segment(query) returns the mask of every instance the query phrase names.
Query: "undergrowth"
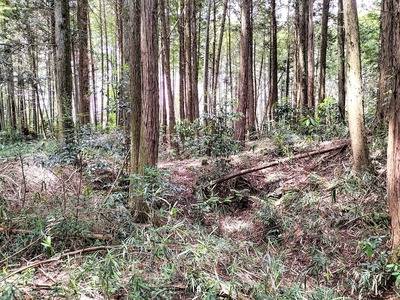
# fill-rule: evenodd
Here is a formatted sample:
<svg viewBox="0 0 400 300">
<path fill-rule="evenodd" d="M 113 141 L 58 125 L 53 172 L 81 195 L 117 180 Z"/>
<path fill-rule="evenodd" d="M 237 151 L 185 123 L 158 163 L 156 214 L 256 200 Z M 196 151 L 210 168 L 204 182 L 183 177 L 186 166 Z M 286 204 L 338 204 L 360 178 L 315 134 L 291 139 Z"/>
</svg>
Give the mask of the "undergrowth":
<svg viewBox="0 0 400 300">
<path fill-rule="evenodd" d="M 128 208 L 127 195 L 130 176 L 127 172 L 125 152 L 114 145 L 117 132 L 90 139 L 82 137 L 80 148 L 80 164 L 76 166 L 66 165 L 55 158 L 57 151 L 49 144 L 36 151 L 33 158 L 29 149 L 16 153 L 14 144 L 2 152 L 10 153 L 2 164 L 0 203 L 0 265 L 2 269 L 0 288 L 1 299 L 206 299 L 368 299 L 384 295 L 386 290 L 395 290 L 399 267 L 388 262 L 389 236 L 389 217 L 386 206 L 384 179 L 378 176 L 366 173 L 357 177 L 351 174 L 347 153 L 343 153 L 329 161 L 320 163 L 299 180 L 295 179 L 296 170 L 312 164 L 310 160 L 283 165 L 271 170 L 280 176 L 274 183 L 260 183 L 260 178 L 266 180 L 267 174 L 246 175 L 217 185 L 211 183 L 236 169 L 232 158 L 220 158 L 209 165 L 195 170 L 193 199 L 182 199 L 185 187 L 180 186 L 173 169 L 167 172 L 150 168 L 144 177 L 135 177 L 137 194 L 145 198 L 150 204 L 152 218 L 149 224 L 135 224 Z M 281 136 L 278 129 L 274 140 L 280 152 L 274 156 L 301 151 L 295 134 Z M 41 265 L 23 269 L 18 268 L 35 261 L 44 261 Z M 37 182 L 31 182 L 31 175 L 41 179 Z M 24 172 L 22 170 L 19 155 L 23 156 Z"/>
</svg>

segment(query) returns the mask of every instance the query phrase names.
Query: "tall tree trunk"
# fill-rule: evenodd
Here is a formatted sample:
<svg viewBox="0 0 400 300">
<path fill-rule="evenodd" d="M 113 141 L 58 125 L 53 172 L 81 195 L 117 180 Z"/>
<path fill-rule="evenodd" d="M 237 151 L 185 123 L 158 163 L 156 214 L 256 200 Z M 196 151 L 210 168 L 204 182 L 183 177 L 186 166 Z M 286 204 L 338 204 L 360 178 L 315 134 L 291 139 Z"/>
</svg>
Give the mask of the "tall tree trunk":
<svg viewBox="0 0 400 300">
<path fill-rule="evenodd" d="M 308 7 L 308 16 L 307 33 L 308 31 L 307 38 L 308 41 L 307 46 L 307 50 L 308 54 L 307 55 L 307 83 L 308 84 L 307 91 L 307 106 L 310 108 L 315 106 L 314 91 L 314 85 L 315 87 L 314 80 L 315 75 L 314 66 L 314 31 L 313 14 L 314 0 L 309 0 Z"/>
<path fill-rule="evenodd" d="M 250 95 L 249 92 L 249 81 L 252 81 L 250 69 L 252 68 L 251 59 L 250 57 L 251 53 L 250 48 L 252 47 L 251 38 L 251 4 L 252 0 L 242 0 L 241 5 L 241 22 L 240 45 L 240 55 L 239 78 L 238 97 L 239 101 L 237 111 L 241 115 L 235 123 L 235 128 L 234 139 L 240 141 L 245 141 L 248 108 Z"/>
<path fill-rule="evenodd" d="M 344 124 L 345 120 L 345 103 L 346 99 L 345 82 L 345 40 L 344 17 L 343 0 L 338 0 L 338 26 L 337 24 L 338 30 L 338 107 L 341 120 Z"/>
<path fill-rule="evenodd" d="M 29 134 L 29 129 L 26 116 L 25 94 L 25 86 L 24 79 L 22 75 L 22 61 L 20 58 L 18 62 L 19 66 L 17 82 L 18 96 L 18 112 L 20 123 L 20 129 L 21 133 L 26 135 Z"/>
<path fill-rule="evenodd" d="M 42 121 L 42 127 L 44 122 L 41 108 L 39 102 L 39 88 L 38 84 L 39 80 L 37 57 L 36 43 L 32 40 L 28 51 L 30 58 L 30 65 L 33 75 L 31 79 L 31 94 L 32 116 L 34 129 L 34 133 L 39 134 L 40 131 L 39 126 L 40 121 L 39 120 L 39 116 Z M 43 129 L 43 134 L 45 131 Z"/>
<path fill-rule="evenodd" d="M 325 89 L 326 75 L 327 53 L 328 31 L 328 22 L 329 12 L 330 0 L 323 0 L 322 15 L 321 41 L 320 50 L 320 54 L 319 77 L 319 82 L 318 99 L 318 103 L 322 103 L 325 98 Z"/>
<path fill-rule="evenodd" d="M 89 7 L 88 0 L 79 0 L 77 3 L 77 19 L 78 41 L 78 69 L 79 91 L 79 96 L 78 111 L 79 121 L 80 125 L 90 124 L 90 106 L 89 83 L 89 67 L 88 44 L 88 9 Z"/>
<path fill-rule="evenodd" d="M 10 45 L 6 45 L 5 50 L 5 55 L 7 63 L 7 98 L 8 118 L 10 127 L 11 134 L 12 136 L 16 133 L 17 129 L 16 108 L 15 97 L 14 69 L 14 65 L 13 60 L 12 50 Z"/>
<path fill-rule="evenodd" d="M 392 81 L 393 75 L 392 71 L 393 61 L 393 54 L 394 48 L 392 47 L 393 29 L 393 23 L 392 25 L 394 7 L 393 6 L 393 0 L 381 0 L 381 11 L 380 34 L 381 49 L 380 53 L 379 70 L 378 95 L 377 96 L 377 113 L 376 117 L 379 124 L 383 124 L 388 114 L 389 99 L 392 88 Z"/>
<path fill-rule="evenodd" d="M 277 32 L 276 9 L 276 0 L 270 0 L 270 17 L 271 21 L 270 28 L 270 78 L 268 100 L 268 105 L 267 109 L 269 120 L 272 120 L 272 109 L 274 105 L 278 102 L 278 71 L 277 48 Z"/>
<path fill-rule="evenodd" d="M 3 89 L 0 88 L 0 132 L 4 131 L 6 129 L 5 120 L 5 112 L 3 98 L 4 100 L 4 94 Z M 1 76 L 1 71 L 0 74 Z"/>
<path fill-rule="evenodd" d="M 141 132 L 142 104 L 142 75 L 141 52 L 141 0 L 128 0 L 129 12 L 129 18 L 127 39 L 129 36 L 129 57 L 130 103 L 131 112 L 130 117 L 130 174 L 144 174 L 144 166 L 139 163 L 140 150 Z M 147 214 L 148 208 L 143 198 L 135 193 L 135 187 L 137 183 L 133 176 L 130 183 L 130 206 L 135 218 L 140 222 L 144 222 L 148 219 Z"/>
<path fill-rule="evenodd" d="M 285 99 L 289 101 L 290 83 L 290 69 L 291 51 L 291 46 L 292 42 L 290 36 L 291 38 L 291 26 L 290 22 L 287 22 L 287 47 L 286 66 L 286 71 L 285 90 Z M 290 5 L 291 1 L 288 1 L 287 19 L 289 19 L 290 15 Z"/>
<path fill-rule="evenodd" d="M 130 135 L 131 143 L 131 165 L 130 174 L 138 174 L 142 172 L 139 167 L 140 138 L 141 118 L 142 95 L 141 91 L 142 81 L 141 52 L 141 46 L 140 31 L 141 21 L 140 16 L 141 12 L 140 3 L 141 0 L 129 1 L 129 13 L 130 17 L 129 26 L 129 34 L 130 38 L 129 43 L 129 52 L 130 50 L 129 60 L 130 96 L 131 116 L 130 124 L 131 126 L 131 137 Z"/>
<path fill-rule="evenodd" d="M 57 66 L 58 99 L 59 137 L 64 147 L 68 147 L 73 144 L 73 130 L 72 107 L 72 81 L 71 58 L 71 47 L 70 49 L 71 42 L 69 4 L 69 0 L 60 0 L 55 2 L 55 33 L 57 50 L 56 54 Z"/>
<path fill-rule="evenodd" d="M 193 78 L 192 73 L 192 62 L 193 64 L 192 57 L 192 24 L 191 20 L 192 0 L 186 0 L 185 5 L 185 60 L 186 64 L 185 71 L 186 71 L 185 76 L 185 88 L 186 110 L 186 117 L 191 123 L 194 119 L 194 114 L 192 100 L 193 102 L 192 91 L 193 84 L 192 81 Z"/>
<path fill-rule="evenodd" d="M 104 30 L 104 35 L 105 57 L 105 64 L 106 84 L 105 88 L 106 92 L 106 97 L 105 108 L 106 112 L 105 121 L 104 121 L 106 126 L 109 125 L 110 113 L 110 82 L 111 78 L 110 73 L 110 58 L 109 47 L 108 28 L 107 24 L 106 5 L 106 0 L 101 0 L 104 1 L 102 5 L 103 9 L 101 13 L 103 14 Z"/>
<path fill-rule="evenodd" d="M 389 128 L 387 156 L 387 194 L 389 210 L 391 221 L 392 253 L 392 259 L 398 263 L 400 254 L 400 167 L 400 21 L 400 0 L 393 0 L 392 10 L 393 14 L 388 22 L 393 22 L 392 26 L 388 23 L 384 30 L 392 32 L 391 36 L 387 35 L 388 38 L 381 45 L 381 47 L 387 48 L 393 47 L 393 91 L 389 108 L 390 113 L 389 120 Z M 387 34 L 385 31 L 381 34 Z M 386 2 L 392 2 L 390 0 Z"/>
<path fill-rule="evenodd" d="M 220 29 L 218 47 L 216 51 L 216 55 L 214 69 L 213 79 L 212 84 L 212 89 L 213 101 L 212 101 L 216 106 L 217 100 L 217 88 L 219 73 L 221 56 L 223 39 L 225 28 L 226 17 L 228 4 L 228 0 L 225 0 L 223 10 L 222 19 Z"/>
<path fill-rule="evenodd" d="M 201 25 L 197 26 L 197 7 L 200 3 L 198 1 L 192 0 L 191 28 L 192 30 L 192 45 L 191 49 L 192 53 L 191 55 L 192 59 L 192 69 L 191 73 L 192 79 L 191 78 L 192 89 L 191 87 L 192 95 L 192 103 L 193 119 L 199 118 L 199 98 L 198 94 L 199 66 L 199 55 L 198 51 L 199 51 L 198 47 L 200 35 L 200 31 Z"/>
<path fill-rule="evenodd" d="M 185 0 L 180 0 L 180 14 L 178 22 L 179 42 L 179 104 L 180 120 L 183 120 L 187 118 L 187 108 L 185 104 L 186 103 L 185 94 L 185 89 L 186 91 L 185 84 L 186 65 L 185 52 L 186 54 L 185 47 Z"/>
<path fill-rule="evenodd" d="M 210 26 L 211 4 L 211 0 L 207 0 L 206 9 L 207 7 L 206 20 L 206 30 L 205 34 L 204 51 L 204 71 L 203 78 L 204 76 L 203 85 L 203 109 L 205 114 L 209 113 L 209 103 L 208 99 L 209 95 L 209 61 L 210 55 L 209 46 L 210 37 L 209 39 L 210 33 Z"/>
<path fill-rule="evenodd" d="M 254 53 L 253 32 L 253 9 L 252 0 L 250 2 L 250 11 L 249 22 L 250 22 L 248 31 L 249 37 L 249 41 L 248 48 L 249 46 L 248 69 L 248 78 L 247 85 L 248 93 L 247 120 L 246 124 L 247 126 L 249 140 L 254 138 L 254 134 L 256 130 L 255 125 L 255 116 L 256 112 L 255 109 L 254 90 L 253 61 L 254 61 L 253 57 Z"/>
<path fill-rule="evenodd" d="M 308 98 L 308 86 L 307 82 L 308 74 L 307 52 L 308 46 L 307 30 L 308 26 L 308 0 L 296 0 L 296 10 L 297 14 L 296 21 L 297 40 L 296 44 L 298 48 L 297 49 L 297 62 L 296 66 L 297 74 L 296 78 L 297 90 L 297 104 L 302 112 L 307 104 Z"/>
<path fill-rule="evenodd" d="M 100 90 L 101 94 L 100 105 L 100 126 L 103 127 L 104 123 L 104 105 L 105 83 L 106 81 L 105 68 L 103 51 L 104 47 L 104 43 L 103 12 L 102 14 L 103 8 L 103 0 L 99 0 L 99 19 L 100 39 L 100 45 L 101 51 L 100 55 L 101 67 L 101 85 Z"/>
<path fill-rule="evenodd" d="M 165 74 L 165 83 L 167 92 L 168 104 L 168 111 L 169 115 L 168 120 L 168 129 L 169 137 L 168 139 L 171 144 L 172 136 L 175 132 L 175 126 L 176 122 L 175 118 L 174 97 L 173 93 L 171 76 L 170 53 L 170 37 L 169 20 L 167 16 L 165 1 L 167 0 L 160 0 L 160 5 L 162 28 L 162 32 L 163 54 L 164 52 L 163 59 L 163 66 Z"/>
<path fill-rule="evenodd" d="M 73 117 L 75 117 L 75 119 L 79 119 L 79 110 L 80 96 L 79 89 L 78 70 L 79 66 L 78 65 L 78 60 L 76 51 L 76 47 L 75 42 L 76 44 L 75 38 L 71 38 L 71 46 L 72 60 L 71 58 L 72 63 L 71 67 L 72 67 L 73 88 L 73 94 L 72 92 L 73 100 L 73 106 L 72 104 L 73 110 Z"/>
<path fill-rule="evenodd" d="M 212 63 L 211 72 L 212 76 L 211 85 L 211 89 L 213 89 L 215 78 L 214 79 L 215 73 L 216 63 L 217 33 L 217 9 L 216 0 L 213 0 L 213 24 L 212 28 L 213 28 L 212 49 L 212 54 L 211 52 L 212 59 Z M 212 95 L 211 102 L 211 107 L 210 111 L 213 115 L 217 113 L 217 104 L 216 99 L 217 98 Z"/>
<path fill-rule="evenodd" d="M 158 0 L 141 0 L 141 44 L 142 78 L 142 114 L 140 147 L 139 160 L 139 166 L 155 167 L 157 165 L 158 157 L 159 131 L 159 94 L 158 71 L 158 25 L 157 21 L 158 13 Z"/>
<path fill-rule="evenodd" d="M 88 26 L 89 41 L 90 53 L 90 61 L 91 73 L 92 89 L 91 93 L 93 96 L 93 103 L 92 101 L 93 109 L 93 115 L 94 127 L 97 128 L 98 122 L 98 109 L 96 85 L 96 80 L 95 63 L 93 47 L 93 43 L 91 25 L 90 21 L 89 19 Z"/>
<path fill-rule="evenodd" d="M 345 0 L 344 13 L 344 19 L 346 34 L 346 46 L 347 68 L 346 94 L 348 95 L 349 100 L 348 104 L 349 120 L 349 127 L 354 161 L 353 170 L 355 173 L 359 173 L 364 169 L 369 168 L 370 164 L 365 138 L 364 117 L 361 64 L 361 58 L 357 9 L 355 0 Z"/>
</svg>

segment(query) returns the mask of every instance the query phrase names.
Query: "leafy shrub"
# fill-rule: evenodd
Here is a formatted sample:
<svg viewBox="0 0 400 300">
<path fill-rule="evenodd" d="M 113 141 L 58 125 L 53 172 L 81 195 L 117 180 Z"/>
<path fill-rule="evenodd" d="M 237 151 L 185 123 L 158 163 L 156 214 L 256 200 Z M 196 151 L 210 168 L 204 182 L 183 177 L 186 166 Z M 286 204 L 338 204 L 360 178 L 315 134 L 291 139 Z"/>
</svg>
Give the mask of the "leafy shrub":
<svg viewBox="0 0 400 300">
<path fill-rule="evenodd" d="M 191 155 L 198 156 L 226 157 L 237 152 L 240 144 L 232 139 L 234 131 L 232 124 L 238 118 L 238 114 L 222 110 L 215 115 L 211 114 L 204 114 L 201 118 L 191 122 L 187 120 L 182 120 L 177 123 L 176 128 L 175 142 L 181 145 L 184 150 L 188 151 Z"/>
</svg>

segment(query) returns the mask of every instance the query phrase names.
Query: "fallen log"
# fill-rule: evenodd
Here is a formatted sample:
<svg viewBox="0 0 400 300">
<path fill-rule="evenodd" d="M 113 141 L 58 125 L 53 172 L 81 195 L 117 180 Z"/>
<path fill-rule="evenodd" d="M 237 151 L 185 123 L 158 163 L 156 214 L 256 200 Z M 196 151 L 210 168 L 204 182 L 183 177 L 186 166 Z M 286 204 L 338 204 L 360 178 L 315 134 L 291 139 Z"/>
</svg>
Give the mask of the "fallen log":
<svg viewBox="0 0 400 300">
<path fill-rule="evenodd" d="M 290 157 L 283 158 L 269 163 L 264 165 L 251 168 L 238 171 L 234 173 L 228 174 L 218 179 L 211 182 L 210 186 L 216 185 L 236 177 L 254 172 L 262 170 L 268 168 L 294 160 L 303 159 L 301 158 L 311 157 L 319 154 L 323 154 L 328 152 L 338 150 L 343 151 L 350 143 L 349 138 L 344 140 L 340 140 L 333 145 L 313 151 L 308 151 L 310 152 L 303 153 Z"/>
</svg>

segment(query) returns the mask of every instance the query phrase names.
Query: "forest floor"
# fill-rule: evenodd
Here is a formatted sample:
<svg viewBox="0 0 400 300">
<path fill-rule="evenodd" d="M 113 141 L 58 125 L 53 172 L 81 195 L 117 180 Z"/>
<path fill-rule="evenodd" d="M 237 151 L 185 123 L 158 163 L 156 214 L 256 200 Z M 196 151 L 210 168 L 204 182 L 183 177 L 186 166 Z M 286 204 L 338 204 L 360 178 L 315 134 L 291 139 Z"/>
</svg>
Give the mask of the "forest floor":
<svg viewBox="0 0 400 300">
<path fill-rule="evenodd" d="M 49 142 L 35 142 L 28 145 L 3 145 L 0 163 L 0 265 L 3 271 L 0 286 L 1 299 L 396 299 L 396 289 L 388 267 L 389 219 L 385 195 L 385 170 L 383 153 L 377 151 L 372 154 L 375 172 L 354 176 L 351 171 L 351 157 L 347 139 L 318 143 L 299 143 L 284 152 L 269 139 L 248 143 L 245 150 L 228 158 L 199 158 L 175 159 L 166 151 L 162 152 L 158 170 L 152 170 L 138 190 L 151 203 L 150 220 L 147 224 L 135 224 L 127 207 L 127 186 L 126 157 L 115 149 L 115 136 L 96 137 L 83 148 L 79 166 L 60 164 Z"/>
</svg>

